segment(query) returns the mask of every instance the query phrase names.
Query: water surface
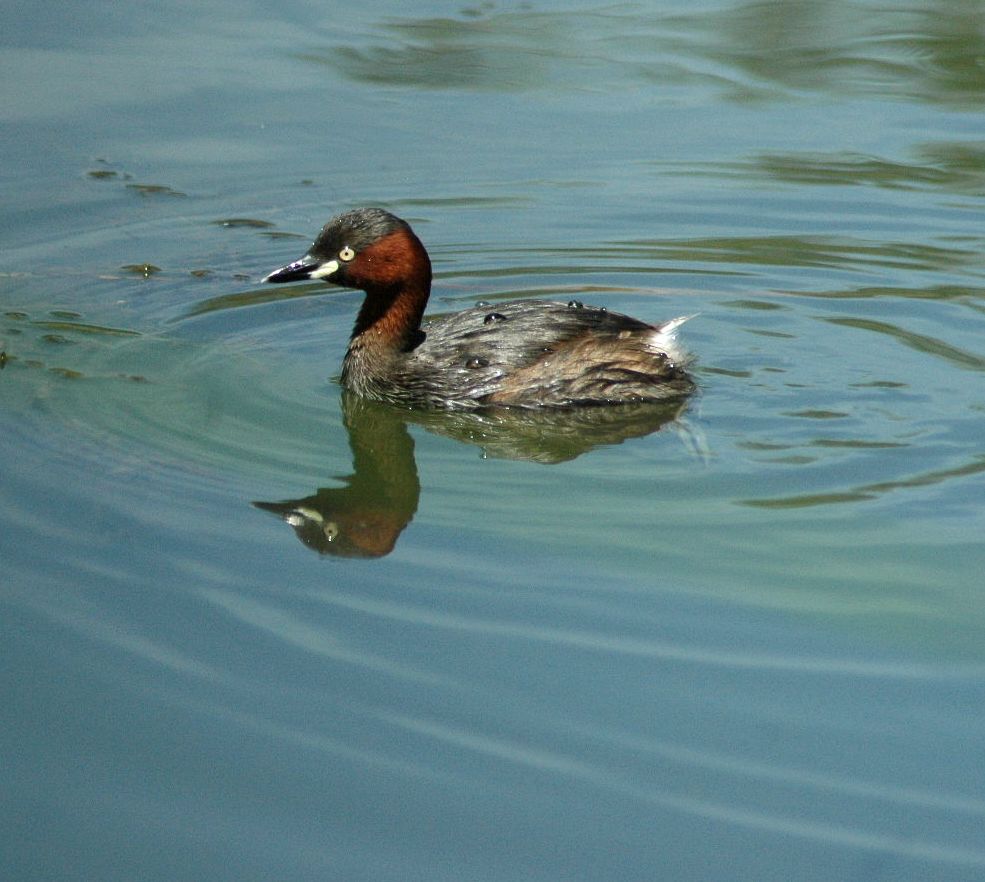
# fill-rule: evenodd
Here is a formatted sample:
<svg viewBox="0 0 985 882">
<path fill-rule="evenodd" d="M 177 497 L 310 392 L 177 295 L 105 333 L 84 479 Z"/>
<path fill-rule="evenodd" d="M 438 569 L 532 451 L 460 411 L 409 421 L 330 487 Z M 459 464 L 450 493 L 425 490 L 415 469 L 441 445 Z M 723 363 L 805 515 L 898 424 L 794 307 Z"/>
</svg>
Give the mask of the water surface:
<svg viewBox="0 0 985 882">
<path fill-rule="evenodd" d="M 976 4 L 922 2 L 902 8 L 836 3 L 568 4 L 379 4 L 361 11 L 297 2 L 268 11 L 219 2 L 167 5 L 134 18 L 98 2 L 48 10 L 8 3 L 1 27 L 0 396 L 4 798 L 0 866 L 6 879 L 980 879 L 985 869 L 983 529 L 985 525 L 985 259 L 983 255 L 985 20 Z M 681 336 L 696 353 L 700 392 L 682 410 L 544 419 L 454 419 L 381 409 L 343 397 L 335 379 L 361 294 L 320 285 L 262 287 L 262 275 L 300 254 L 330 214 L 369 203 L 406 216 L 431 250 L 436 272 L 432 312 L 523 296 L 584 300 L 654 321 L 695 312 Z"/>
</svg>

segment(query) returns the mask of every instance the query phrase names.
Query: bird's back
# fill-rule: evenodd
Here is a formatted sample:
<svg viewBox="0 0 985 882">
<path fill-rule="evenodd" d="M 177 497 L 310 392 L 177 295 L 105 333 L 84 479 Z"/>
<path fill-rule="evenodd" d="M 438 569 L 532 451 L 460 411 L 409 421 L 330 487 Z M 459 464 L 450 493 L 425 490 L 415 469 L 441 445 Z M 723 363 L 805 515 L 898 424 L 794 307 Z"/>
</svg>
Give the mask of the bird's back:
<svg viewBox="0 0 985 882">
<path fill-rule="evenodd" d="M 473 308 L 425 323 L 418 344 L 390 364 L 383 385 L 373 389 L 374 395 L 396 401 L 456 409 L 490 406 L 563 406 L 667 399 L 689 394 L 695 386 L 684 369 L 689 356 L 675 344 L 674 331 L 685 319 L 677 319 L 655 326 L 624 315 L 571 302 L 517 301 Z"/>
</svg>

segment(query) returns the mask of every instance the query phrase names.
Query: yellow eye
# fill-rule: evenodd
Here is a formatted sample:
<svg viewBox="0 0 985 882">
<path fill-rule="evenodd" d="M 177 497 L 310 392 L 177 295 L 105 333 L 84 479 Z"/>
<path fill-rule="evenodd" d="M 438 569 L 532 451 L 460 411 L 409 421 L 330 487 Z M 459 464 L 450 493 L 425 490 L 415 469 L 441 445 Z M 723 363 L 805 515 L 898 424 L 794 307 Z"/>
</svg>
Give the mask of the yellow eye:
<svg viewBox="0 0 985 882">
<path fill-rule="evenodd" d="M 356 253 L 350 246 L 346 245 L 339 251 L 339 258 L 344 262 L 350 262 L 356 257 Z"/>
</svg>

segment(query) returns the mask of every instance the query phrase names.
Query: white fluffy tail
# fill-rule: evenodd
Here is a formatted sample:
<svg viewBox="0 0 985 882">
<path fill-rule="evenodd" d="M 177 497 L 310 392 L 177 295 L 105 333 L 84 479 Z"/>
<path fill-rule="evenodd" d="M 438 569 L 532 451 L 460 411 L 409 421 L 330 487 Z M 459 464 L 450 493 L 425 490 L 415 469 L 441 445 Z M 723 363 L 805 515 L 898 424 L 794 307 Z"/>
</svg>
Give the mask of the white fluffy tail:
<svg viewBox="0 0 985 882">
<path fill-rule="evenodd" d="M 688 315 L 680 316 L 662 323 L 656 327 L 657 334 L 673 337 L 680 326 L 691 319 L 695 318 L 698 314 L 690 314 Z"/>
<path fill-rule="evenodd" d="M 674 318 L 657 325 L 650 339 L 651 345 L 665 353 L 674 361 L 683 364 L 687 363 L 690 359 L 690 355 L 677 344 L 676 333 L 679 327 L 689 320 L 693 318 L 698 314 L 691 314 Z"/>
</svg>

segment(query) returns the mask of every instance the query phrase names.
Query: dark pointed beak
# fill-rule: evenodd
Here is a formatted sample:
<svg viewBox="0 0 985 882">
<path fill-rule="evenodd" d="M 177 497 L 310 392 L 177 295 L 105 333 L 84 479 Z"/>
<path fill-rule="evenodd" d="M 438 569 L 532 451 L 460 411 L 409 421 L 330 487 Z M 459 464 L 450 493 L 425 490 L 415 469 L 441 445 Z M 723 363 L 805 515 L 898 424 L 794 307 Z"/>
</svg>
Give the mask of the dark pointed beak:
<svg viewBox="0 0 985 882">
<path fill-rule="evenodd" d="M 268 283 L 282 283 L 314 279 L 328 279 L 338 266 L 329 266 L 335 261 L 326 262 L 318 260 L 310 255 L 306 255 L 287 265 L 276 270 L 265 277 L 262 281 Z"/>
</svg>

